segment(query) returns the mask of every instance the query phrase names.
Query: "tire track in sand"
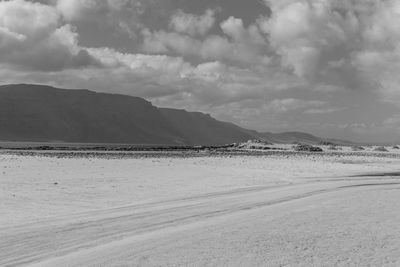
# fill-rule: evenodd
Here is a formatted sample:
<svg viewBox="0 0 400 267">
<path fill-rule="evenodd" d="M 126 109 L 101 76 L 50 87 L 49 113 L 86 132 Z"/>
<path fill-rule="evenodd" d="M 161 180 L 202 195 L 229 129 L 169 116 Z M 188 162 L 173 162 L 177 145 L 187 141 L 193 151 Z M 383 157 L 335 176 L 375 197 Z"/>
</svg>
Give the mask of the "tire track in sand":
<svg viewBox="0 0 400 267">
<path fill-rule="evenodd" d="M 341 190 L 357 190 L 379 186 L 390 187 L 400 185 L 400 182 L 395 182 L 389 176 L 387 181 L 380 179 L 375 181 L 368 179 L 364 181 L 336 181 L 274 186 L 265 186 L 236 189 L 222 192 L 190 197 L 163 202 L 158 202 L 78 214 L 68 217 L 59 218 L 20 226 L 0 229 L 0 266 L 17 266 L 41 261 L 49 258 L 62 256 L 71 253 L 131 237 L 169 228 L 175 228 L 192 223 L 232 214 L 237 212 L 250 210 L 302 199 Z"/>
</svg>

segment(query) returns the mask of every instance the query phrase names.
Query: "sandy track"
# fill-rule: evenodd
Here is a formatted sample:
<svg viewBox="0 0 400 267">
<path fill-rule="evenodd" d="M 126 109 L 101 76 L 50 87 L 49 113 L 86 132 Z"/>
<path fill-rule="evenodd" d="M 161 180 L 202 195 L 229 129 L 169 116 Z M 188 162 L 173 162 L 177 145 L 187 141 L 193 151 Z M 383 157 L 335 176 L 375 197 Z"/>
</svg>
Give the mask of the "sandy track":
<svg viewBox="0 0 400 267">
<path fill-rule="evenodd" d="M 0 266 L 19 266 L 25 264 L 53 265 L 64 266 L 91 265 L 96 266 L 104 264 L 111 265 L 118 265 L 126 255 L 120 254 L 124 251 L 132 251 L 132 245 L 135 252 L 135 258 L 130 260 L 130 264 L 135 265 L 138 256 L 146 250 L 146 242 L 156 242 L 163 240 L 160 236 L 179 237 L 182 231 L 189 228 L 203 229 L 205 234 L 207 230 L 206 225 L 212 225 L 225 224 L 233 218 L 244 218 L 250 213 L 254 212 L 268 216 L 277 216 L 280 205 L 285 205 L 287 214 L 302 207 L 302 202 L 313 198 L 324 199 L 334 199 L 338 197 L 333 194 L 349 194 L 353 192 L 378 187 L 392 188 L 400 185 L 393 177 L 388 176 L 382 178 L 360 177 L 346 180 L 345 178 L 329 182 L 311 182 L 303 184 L 291 184 L 279 186 L 266 186 L 252 187 L 182 198 L 163 202 L 157 202 L 76 214 L 19 226 L 0 228 L 1 243 L 0 248 Z M 267 209 L 274 206 L 274 212 Z M 130 250 L 120 248 L 128 246 Z"/>
</svg>

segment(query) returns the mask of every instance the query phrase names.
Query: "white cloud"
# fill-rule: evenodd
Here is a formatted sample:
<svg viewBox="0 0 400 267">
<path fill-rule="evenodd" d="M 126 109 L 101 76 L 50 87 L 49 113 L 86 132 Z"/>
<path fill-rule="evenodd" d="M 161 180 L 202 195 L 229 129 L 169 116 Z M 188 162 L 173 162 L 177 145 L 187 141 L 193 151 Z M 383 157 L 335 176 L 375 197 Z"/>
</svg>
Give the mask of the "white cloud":
<svg viewBox="0 0 400 267">
<path fill-rule="evenodd" d="M 284 99 L 276 99 L 272 101 L 267 105 L 267 109 L 275 113 L 285 113 L 291 111 L 308 108 L 322 107 L 326 105 L 327 103 L 323 101 L 317 100 L 305 100 L 293 98 L 288 98 Z"/>
<path fill-rule="evenodd" d="M 381 93 L 385 100 L 398 105 L 400 97 L 400 93 L 398 86 L 400 79 L 398 74 L 400 71 L 400 30 L 397 26 L 400 22 L 400 1 L 391 0 L 376 3 L 374 7 L 374 11 L 366 21 L 367 25 L 363 33 L 363 49 L 354 54 L 354 62 L 356 67 L 368 77 L 373 80 L 376 85 L 376 90 Z"/>
<path fill-rule="evenodd" d="M 344 15 L 335 9 L 334 1 L 328 1 L 324 0 L 312 1 L 298 0 L 300 1 L 283 1 L 285 4 L 280 1 L 270 1 L 269 3 L 272 8 L 272 14 L 271 18 L 261 22 L 261 26 L 265 33 L 269 34 L 271 44 L 277 53 L 281 56 L 283 65 L 293 69 L 294 73 L 299 76 L 314 79 L 325 74 L 324 71 L 335 71 L 334 66 L 336 62 L 341 62 L 345 64 L 350 64 L 348 61 L 351 51 L 359 36 L 359 22 L 356 16 L 350 12 Z"/>
<path fill-rule="evenodd" d="M 97 20 L 101 20 L 107 18 L 111 19 L 118 18 L 118 16 L 124 16 L 131 12 L 132 18 L 142 13 L 143 13 L 144 3 L 140 0 L 57 0 L 56 6 L 63 16 L 67 21 L 78 21 Z"/>
<path fill-rule="evenodd" d="M 327 132 L 344 130 L 364 132 L 377 127 L 385 128 L 387 132 L 397 128 L 393 119 L 386 119 L 398 109 L 379 101 L 383 99 L 399 105 L 400 96 L 399 84 L 400 58 L 400 0 L 265 0 L 272 12 L 251 21 L 210 10 L 196 11 L 194 16 L 183 3 L 180 10 L 167 11 L 159 22 L 152 12 L 170 1 L 160 0 L 72 0 L 42 1 L 13 0 L 0 2 L 0 79 L 4 82 L 26 82 L 45 83 L 68 88 L 87 88 L 100 91 L 125 93 L 147 98 L 157 105 L 205 111 L 221 118 L 240 122 L 249 127 L 285 129 L 307 125 L 316 129 L 322 125 L 332 125 Z M 128 33 L 132 42 L 124 37 L 118 40 L 120 31 Z M 339 124 L 347 127 L 334 129 Z"/>
<path fill-rule="evenodd" d="M 93 7 L 94 4 L 95 6 L 95 2 L 91 1 L 68 0 L 58 0 L 57 3 L 57 7 L 66 20 L 70 21 L 74 21 L 86 18 L 85 13 L 86 13 L 92 9 L 89 7 Z"/>
<path fill-rule="evenodd" d="M 145 52 L 156 53 L 167 53 L 171 50 L 177 52 L 182 55 L 190 55 L 197 54 L 202 45 L 201 42 L 189 36 L 174 32 L 167 32 L 163 31 L 151 32 L 145 28 L 142 32 L 144 38 L 143 45 L 143 49 Z"/>
<path fill-rule="evenodd" d="M 27 2 L 22 0 L 15 0 L 13 1 L 2 1 L 0 4 L 0 23 L 1 27 L 11 32 L 30 37 L 36 37 L 41 38 L 47 35 L 58 26 L 59 18 L 58 12 L 52 7 L 36 3 Z"/>
<path fill-rule="evenodd" d="M 375 0 L 318 0 L 314 1 L 302 0 L 285 0 L 279 1 L 265 0 L 272 12 L 271 16 L 259 20 L 259 25 L 263 32 L 269 36 L 269 42 L 281 61 L 282 67 L 293 72 L 297 76 L 308 80 L 314 86 L 321 87 L 337 87 L 352 90 L 369 91 L 379 93 L 382 99 L 395 103 L 400 99 L 398 71 L 400 71 L 400 30 L 398 26 L 400 22 L 400 1 L 396 0 L 381 1 Z"/>
<path fill-rule="evenodd" d="M 304 110 L 304 114 L 318 115 L 321 114 L 331 114 L 331 113 L 340 111 L 345 110 L 344 108 L 334 107 L 329 107 L 325 108 L 315 108 L 309 109 L 305 111 Z"/>
<path fill-rule="evenodd" d="M 64 68 L 78 67 L 92 65 L 96 65 L 96 60 L 90 56 L 86 50 L 79 47 L 77 43 L 77 35 L 72 29 L 70 25 L 60 25 L 60 20 L 59 13 L 53 8 L 49 6 L 36 3 L 27 2 L 22 0 L 0 2 L 0 59 L 3 64 L 6 63 L 12 65 L 17 68 L 27 68 L 35 70 L 60 70 Z"/>
<path fill-rule="evenodd" d="M 183 77 L 184 74 L 187 70 L 192 68 L 192 66 L 179 57 L 171 57 L 164 55 L 152 55 L 121 53 L 112 49 L 102 48 L 91 48 L 89 51 L 105 65 L 111 68 L 125 67 L 137 74 L 139 73 L 144 76 L 154 76 L 161 75 L 167 77 L 174 77 L 179 79 Z"/>
<path fill-rule="evenodd" d="M 245 43 L 255 45 L 260 45 L 265 46 L 266 44 L 265 40 L 260 31 L 257 25 L 253 24 L 248 27 L 247 29 L 245 28 L 242 20 L 231 16 L 226 21 L 221 22 L 220 26 L 224 33 L 230 37 L 234 40 L 239 43 Z"/>
<path fill-rule="evenodd" d="M 56 0 L 56 7 L 62 15 L 63 19 L 69 23 L 97 23 L 102 28 L 106 28 L 113 31 L 113 35 L 116 32 L 125 34 L 132 39 L 136 39 L 138 33 L 143 27 L 142 18 L 146 15 L 144 11 L 154 8 L 154 2 L 162 2 L 159 0 Z"/>
<path fill-rule="evenodd" d="M 214 25 L 215 21 L 215 15 L 216 11 L 209 9 L 202 15 L 200 16 L 186 13 L 180 10 L 172 16 L 170 23 L 170 27 L 176 32 L 188 34 L 192 36 L 200 35 L 202 36 L 208 33 Z"/>
<path fill-rule="evenodd" d="M 225 34 L 224 36 L 214 35 L 209 35 L 199 39 L 189 35 L 178 32 L 157 31 L 152 32 L 147 29 L 142 31 L 144 39 L 143 46 L 143 51 L 150 53 L 177 53 L 182 56 L 195 56 L 203 60 L 209 61 L 218 60 L 231 63 L 250 65 L 269 64 L 269 58 L 266 52 L 268 47 L 265 39 L 261 34 L 257 25 L 251 25 L 247 28 L 244 27 L 242 20 L 230 16 L 227 20 L 221 22 L 220 27 Z"/>
</svg>

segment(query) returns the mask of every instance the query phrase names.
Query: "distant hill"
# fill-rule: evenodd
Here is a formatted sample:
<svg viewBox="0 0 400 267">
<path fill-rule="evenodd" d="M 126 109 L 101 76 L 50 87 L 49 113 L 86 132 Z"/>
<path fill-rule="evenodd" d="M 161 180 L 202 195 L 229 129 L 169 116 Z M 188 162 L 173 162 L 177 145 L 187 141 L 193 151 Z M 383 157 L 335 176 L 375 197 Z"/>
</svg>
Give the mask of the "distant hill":
<svg viewBox="0 0 400 267">
<path fill-rule="evenodd" d="M 261 133 L 260 137 L 272 143 L 284 143 L 289 144 L 297 142 L 302 143 L 315 144 L 319 144 L 325 141 L 323 139 L 307 133 L 299 132 L 286 132 L 284 133 Z"/>
<path fill-rule="evenodd" d="M 274 143 L 291 143 L 295 142 L 320 143 L 322 139 L 309 134 L 296 132 L 276 134 L 270 133 L 259 133 L 255 131 L 245 129 L 231 123 L 219 121 L 206 114 L 198 112 L 188 112 L 184 110 L 162 108 L 158 108 L 142 98 L 116 94 L 99 93 L 87 90 L 76 90 L 62 89 L 41 85 L 18 84 L 0 86 L 0 140 L 7 141 L 52 142 L 99 143 L 157 144 L 176 145 L 215 145 L 246 141 L 247 139 L 261 138 Z"/>
</svg>

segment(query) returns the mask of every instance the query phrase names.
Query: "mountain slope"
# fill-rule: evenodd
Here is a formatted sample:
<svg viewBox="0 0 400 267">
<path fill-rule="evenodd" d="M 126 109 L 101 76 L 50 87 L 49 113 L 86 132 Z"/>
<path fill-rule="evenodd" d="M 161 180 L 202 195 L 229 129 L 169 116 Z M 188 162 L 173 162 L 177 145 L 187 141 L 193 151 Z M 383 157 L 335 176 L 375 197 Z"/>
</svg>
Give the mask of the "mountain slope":
<svg viewBox="0 0 400 267">
<path fill-rule="evenodd" d="M 184 110 L 162 108 L 158 108 L 142 98 L 116 94 L 97 93 L 87 90 L 69 90 L 40 85 L 17 84 L 0 86 L 0 140 L 7 141 L 58 142 L 93 143 L 112 143 L 186 145 L 218 145 L 236 142 L 241 142 L 256 138 L 263 139 L 273 143 L 291 143 L 295 142 L 320 143 L 322 139 L 309 134 L 295 132 L 278 134 L 268 133 L 261 133 L 243 128 L 231 123 L 219 121 L 206 114 L 198 112 L 188 112 Z"/>
<path fill-rule="evenodd" d="M 119 95 L 97 93 L 86 90 L 68 90 L 58 89 L 46 86 L 30 85 L 9 85 L 0 87 L 0 139 L 16 141 L 50 141 L 83 142 L 139 143 L 156 144 L 173 143 L 181 141 L 178 133 L 164 118 L 158 109 L 142 98 Z"/>
<path fill-rule="evenodd" d="M 222 144 L 245 141 L 254 137 L 243 129 L 231 123 L 223 122 L 217 120 L 211 117 L 210 115 L 198 112 L 188 112 L 184 110 L 160 108 L 161 112 L 167 119 L 181 134 L 185 141 L 191 144 L 208 144 L 212 139 L 214 144 Z"/>
<path fill-rule="evenodd" d="M 160 144 L 183 144 L 198 145 L 223 144 L 242 141 L 253 138 L 236 125 L 215 120 L 208 115 L 196 112 L 190 113 L 183 110 L 161 109 L 155 107 L 149 102 L 141 98 L 122 95 L 98 93 L 86 90 L 68 90 L 39 85 L 18 84 L 0 86 L 0 140 L 17 141 L 51 141 L 74 142 L 107 143 Z"/>
</svg>

